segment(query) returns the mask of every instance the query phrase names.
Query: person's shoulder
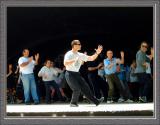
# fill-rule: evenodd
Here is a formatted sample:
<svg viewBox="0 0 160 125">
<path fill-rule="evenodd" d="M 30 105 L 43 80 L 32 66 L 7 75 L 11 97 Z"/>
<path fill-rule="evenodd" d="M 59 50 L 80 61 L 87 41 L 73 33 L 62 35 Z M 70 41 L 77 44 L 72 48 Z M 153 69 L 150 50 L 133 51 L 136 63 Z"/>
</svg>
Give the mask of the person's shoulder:
<svg viewBox="0 0 160 125">
<path fill-rule="evenodd" d="M 24 58 L 23 56 L 19 58 L 18 61 L 25 61 L 25 56 Z"/>
<path fill-rule="evenodd" d="M 42 68 L 46 68 L 48 67 L 44 65 L 43 67 L 42 65 Z"/>
<path fill-rule="evenodd" d="M 105 58 L 104 61 L 107 61 L 108 59 L 109 58 Z"/>
<path fill-rule="evenodd" d="M 66 52 L 65 55 L 69 55 L 72 54 L 72 51 L 70 50 Z"/>
<path fill-rule="evenodd" d="M 45 70 L 46 68 L 46 66 L 42 66 L 41 70 Z"/>
<path fill-rule="evenodd" d="M 143 53 L 140 49 L 139 51 L 138 49 L 137 54 L 143 54 Z"/>
<path fill-rule="evenodd" d="M 85 55 L 85 54 L 81 52 L 77 52 L 78 55 Z"/>
<path fill-rule="evenodd" d="M 108 60 L 110 59 L 106 58 L 102 61 L 106 63 L 110 61 Z"/>
<path fill-rule="evenodd" d="M 18 58 L 20 59 L 18 60 L 23 59 L 25 58 L 22 56 Z"/>
<path fill-rule="evenodd" d="M 113 61 L 120 61 L 120 58 L 118 58 L 114 57 L 113 59 L 112 57 Z"/>
</svg>

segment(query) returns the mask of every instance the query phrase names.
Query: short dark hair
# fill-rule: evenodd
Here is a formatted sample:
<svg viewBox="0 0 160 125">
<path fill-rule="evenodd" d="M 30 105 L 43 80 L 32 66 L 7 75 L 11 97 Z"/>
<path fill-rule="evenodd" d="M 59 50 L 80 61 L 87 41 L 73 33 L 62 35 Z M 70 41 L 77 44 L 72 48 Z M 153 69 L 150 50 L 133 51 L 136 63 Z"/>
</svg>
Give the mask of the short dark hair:
<svg viewBox="0 0 160 125">
<path fill-rule="evenodd" d="M 28 48 L 24 48 L 22 52 L 22 56 L 23 54 L 26 50 L 30 51 L 29 50 Z"/>
<path fill-rule="evenodd" d="M 78 43 L 80 43 L 80 41 L 78 40 L 73 40 L 71 43 L 71 45 L 72 47 Z"/>
<path fill-rule="evenodd" d="M 142 40 L 141 45 L 144 43 L 147 44 L 148 47 L 148 42 L 144 41 L 143 42 Z"/>
<path fill-rule="evenodd" d="M 52 60 L 49 58 L 47 58 L 44 63 L 45 66 L 47 62 Z"/>
</svg>

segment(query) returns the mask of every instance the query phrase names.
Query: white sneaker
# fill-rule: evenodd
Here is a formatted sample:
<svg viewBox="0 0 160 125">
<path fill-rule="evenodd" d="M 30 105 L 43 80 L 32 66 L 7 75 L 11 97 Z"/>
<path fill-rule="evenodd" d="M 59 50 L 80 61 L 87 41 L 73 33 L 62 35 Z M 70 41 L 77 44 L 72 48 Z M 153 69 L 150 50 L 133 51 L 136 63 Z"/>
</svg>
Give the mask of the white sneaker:
<svg viewBox="0 0 160 125">
<path fill-rule="evenodd" d="M 107 103 L 113 103 L 115 101 L 111 100 L 107 100 Z"/>
<path fill-rule="evenodd" d="M 118 103 L 121 103 L 125 101 L 123 98 L 119 98 L 118 101 Z"/>
<path fill-rule="evenodd" d="M 135 101 L 128 99 L 124 102 L 129 103 L 133 103 Z"/>
</svg>

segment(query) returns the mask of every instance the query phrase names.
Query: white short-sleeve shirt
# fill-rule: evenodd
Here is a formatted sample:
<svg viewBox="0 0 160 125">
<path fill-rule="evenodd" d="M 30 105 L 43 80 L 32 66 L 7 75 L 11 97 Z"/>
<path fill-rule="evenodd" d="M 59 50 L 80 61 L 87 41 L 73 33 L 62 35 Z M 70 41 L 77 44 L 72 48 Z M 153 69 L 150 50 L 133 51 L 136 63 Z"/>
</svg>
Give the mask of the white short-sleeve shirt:
<svg viewBox="0 0 160 125">
<path fill-rule="evenodd" d="M 29 74 L 33 73 L 33 70 L 35 65 L 35 61 L 33 60 L 31 61 L 33 62 L 31 62 L 27 65 L 23 67 L 20 66 L 22 63 L 30 61 L 29 60 L 29 58 L 27 57 L 20 57 L 18 61 L 18 64 L 20 68 L 20 72 L 23 74 Z"/>
<path fill-rule="evenodd" d="M 47 66 L 43 66 L 40 70 L 38 74 L 38 75 L 42 75 L 42 80 L 45 81 L 50 81 L 55 80 L 56 74 L 57 76 L 57 71 L 53 69 L 55 68 L 48 68 Z M 48 76 L 46 78 L 44 77 L 43 76 L 43 75 Z"/>
<path fill-rule="evenodd" d="M 79 59 L 77 61 L 72 63 L 72 64 L 66 66 L 66 70 L 75 72 L 79 72 L 79 70 L 81 66 L 83 61 L 85 62 L 88 61 L 88 57 L 90 57 L 82 53 L 78 52 L 75 53 L 71 50 L 67 52 L 64 57 L 64 62 L 68 60 L 78 59 L 77 58 Z"/>
</svg>

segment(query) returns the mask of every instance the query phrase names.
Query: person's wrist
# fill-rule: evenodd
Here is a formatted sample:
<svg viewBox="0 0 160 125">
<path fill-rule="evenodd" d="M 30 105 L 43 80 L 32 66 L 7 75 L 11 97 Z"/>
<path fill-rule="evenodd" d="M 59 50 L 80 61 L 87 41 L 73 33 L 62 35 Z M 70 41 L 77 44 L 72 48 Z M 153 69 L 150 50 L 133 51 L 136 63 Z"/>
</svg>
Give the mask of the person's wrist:
<svg viewBox="0 0 160 125">
<path fill-rule="evenodd" d="M 95 54 L 99 55 L 99 53 L 95 52 Z"/>
</svg>

